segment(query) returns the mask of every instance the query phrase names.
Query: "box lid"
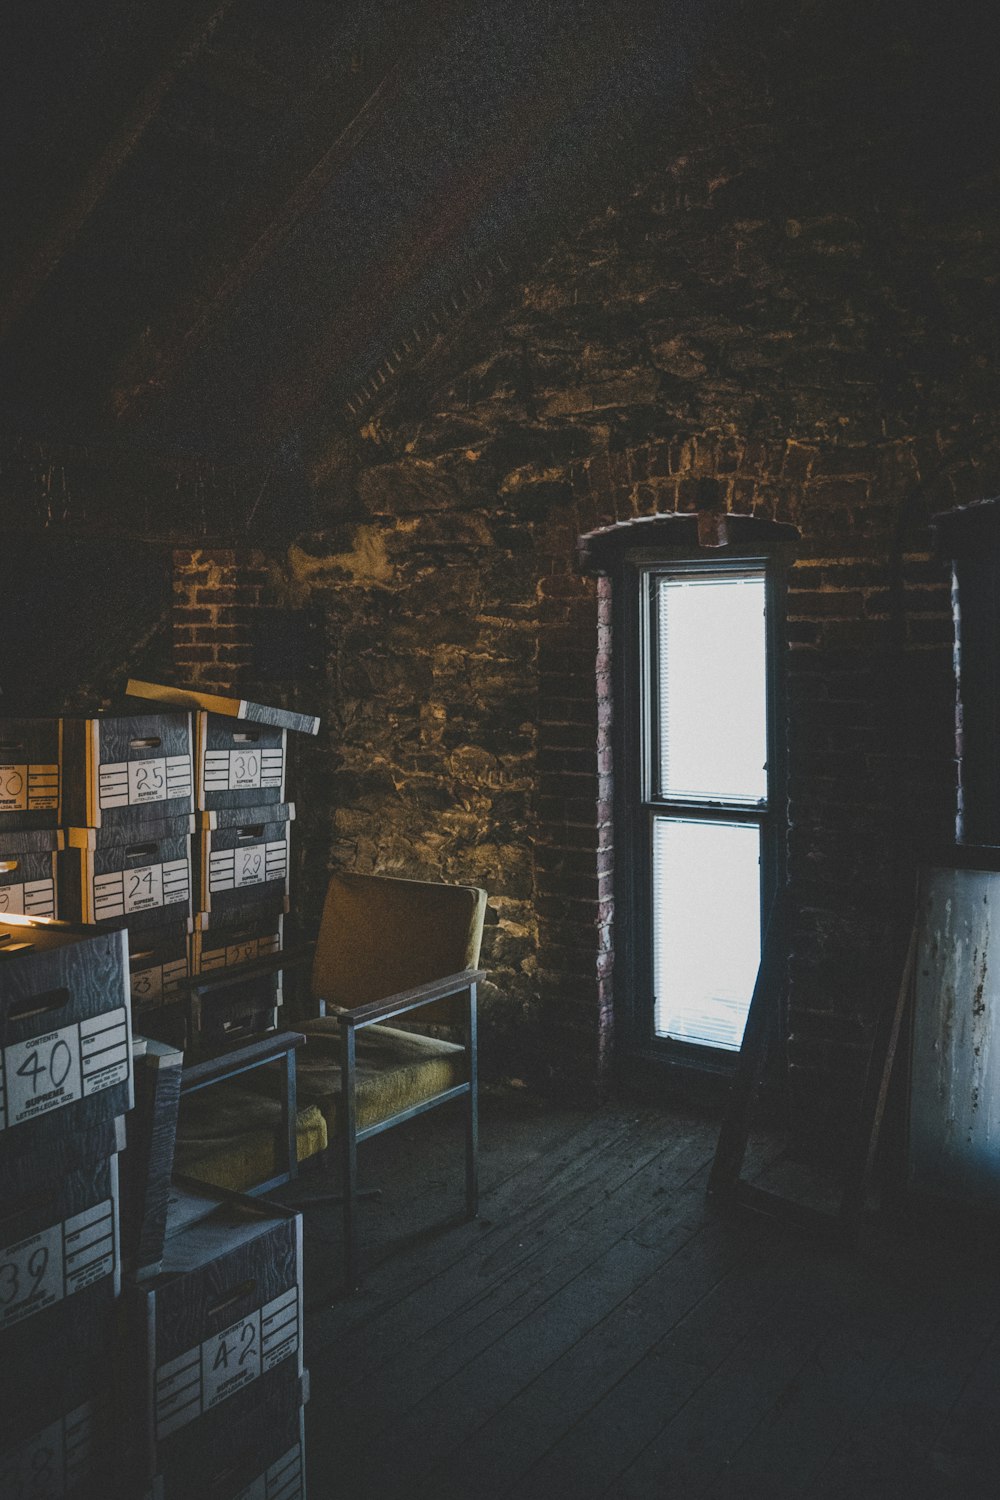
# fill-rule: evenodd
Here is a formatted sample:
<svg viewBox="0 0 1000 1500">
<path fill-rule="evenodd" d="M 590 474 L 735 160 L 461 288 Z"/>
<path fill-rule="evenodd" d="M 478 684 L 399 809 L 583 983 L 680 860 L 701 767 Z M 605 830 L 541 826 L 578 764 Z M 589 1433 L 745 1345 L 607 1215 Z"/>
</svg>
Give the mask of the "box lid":
<svg viewBox="0 0 1000 1500">
<path fill-rule="evenodd" d="M 149 699 L 186 708 L 200 709 L 232 718 L 252 721 L 311 735 L 317 734 L 320 726 L 320 718 L 276 707 L 262 705 L 228 695 L 153 683 L 130 678 L 126 685 L 126 693 L 131 696 Z"/>
</svg>

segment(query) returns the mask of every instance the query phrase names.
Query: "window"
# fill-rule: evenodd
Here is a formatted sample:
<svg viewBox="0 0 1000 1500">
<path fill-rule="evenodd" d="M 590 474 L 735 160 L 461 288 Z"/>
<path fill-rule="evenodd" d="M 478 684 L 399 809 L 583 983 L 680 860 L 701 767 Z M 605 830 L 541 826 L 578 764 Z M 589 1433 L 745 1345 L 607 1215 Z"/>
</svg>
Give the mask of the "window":
<svg viewBox="0 0 1000 1500">
<path fill-rule="evenodd" d="M 777 883 L 784 829 L 779 817 L 781 756 L 774 732 L 776 582 L 765 558 L 733 556 L 708 560 L 656 560 L 629 554 L 616 583 L 625 596 L 616 612 L 617 629 L 623 633 L 617 686 L 623 775 L 616 777 L 618 804 L 619 891 L 616 918 L 632 1002 L 631 1033 L 636 1048 L 686 1061 L 718 1062 L 738 1052 L 760 960 L 762 923 Z"/>
</svg>

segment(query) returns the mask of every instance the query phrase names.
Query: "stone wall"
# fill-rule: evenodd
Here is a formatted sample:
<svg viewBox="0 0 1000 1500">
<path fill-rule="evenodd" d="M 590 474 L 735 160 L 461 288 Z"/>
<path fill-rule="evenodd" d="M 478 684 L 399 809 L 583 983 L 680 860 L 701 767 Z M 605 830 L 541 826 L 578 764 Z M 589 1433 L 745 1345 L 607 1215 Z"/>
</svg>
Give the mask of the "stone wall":
<svg viewBox="0 0 1000 1500">
<path fill-rule="evenodd" d="M 951 836 L 954 808 L 951 624 L 946 569 L 929 554 L 929 513 L 1000 489 L 997 267 L 1000 207 L 996 175 L 942 104 L 949 141 L 914 161 L 928 129 L 935 47 L 894 34 L 872 8 L 795 2 L 754 11 L 706 64 L 682 124 L 656 139 L 655 162 L 625 199 L 556 248 L 544 265 L 448 345 L 442 341 L 349 436 L 312 433 L 313 527 L 269 563 L 268 599 L 319 613 L 324 637 L 319 666 L 300 691 L 325 718 L 324 738 L 299 768 L 312 819 L 305 830 L 304 906 L 313 905 L 327 864 L 481 883 L 490 891 L 483 1053 L 485 1069 L 597 1086 L 609 1076 L 614 1047 L 613 864 L 609 598 L 606 584 L 577 574 L 577 538 L 602 525 L 673 510 L 721 509 L 793 522 L 803 534 L 789 600 L 789 862 L 795 900 L 788 1052 L 799 1122 L 812 1133 L 836 1138 L 855 1109 L 876 1010 L 888 988 L 886 925 L 920 846 Z"/>
</svg>

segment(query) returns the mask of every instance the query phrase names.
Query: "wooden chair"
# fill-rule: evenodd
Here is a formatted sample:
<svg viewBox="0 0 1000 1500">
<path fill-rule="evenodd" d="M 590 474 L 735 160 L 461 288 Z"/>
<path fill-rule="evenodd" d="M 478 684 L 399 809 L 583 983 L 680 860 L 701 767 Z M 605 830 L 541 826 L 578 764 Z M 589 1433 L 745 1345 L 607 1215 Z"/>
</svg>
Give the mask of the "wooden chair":
<svg viewBox="0 0 1000 1500">
<path fill-rule="evenodd" d="M 310 991 L 320 1015 L 300 1025 L 306 1041 L 297 1058 L 297 1103 L 284 1102 L 281 1120 L 287 1140 L 292 1117 L 298 1120 L 300 1161 L 311 1121 L 318 1117 L 328 1138 L 339 1140 L 343 1174 L 343 1204 L 347 1284 L 352 1289 L 358 1282 L 357 1209 L 357 1148 L 364 1140 L 457 1098 L 465 1101 L 465 1199 L 467 1216 L 474 1217 L 478 1208 L 478 1100 L 476 999 L 486 892 L 478 888 L 387 877 L 338 873 L 330 879 L 312 963 Z M 244 1191 L 258 1185 L 247 1181 L 249 1162 L 239 1127 L 242 1110 L 252 1116 L 262 1108 L 260 1090 L 226 1084 L 223 1121 L 208 1094 L 196 1120 L 183 1101 L 177 1161 L 185 1174 Z M 414 1024 L 458 1030 L 459 1042 L 410 1029 Z M 216 1066 L 210 1082 L 218 1084 L 223 1072 Z M 255 1172 L 266 1170 L 258 1159 Z"/>
</svg>

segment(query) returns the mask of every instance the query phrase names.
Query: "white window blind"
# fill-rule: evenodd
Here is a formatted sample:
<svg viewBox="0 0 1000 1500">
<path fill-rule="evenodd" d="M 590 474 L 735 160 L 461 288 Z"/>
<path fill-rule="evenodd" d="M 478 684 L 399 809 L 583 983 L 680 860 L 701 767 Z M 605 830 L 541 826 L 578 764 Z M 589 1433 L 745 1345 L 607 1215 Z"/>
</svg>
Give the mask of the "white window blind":
<svg viewBox="0 0 1000 1500">
<path fill-rule="evenodd" d="M 764 579 L 762 574 L 705 577 L 675 574 L 657 579 L 657 694 L 659 796 L 669 800 L 714 801 L 755 805 L 766 798 L 766 652 Z"/>
</svg>

